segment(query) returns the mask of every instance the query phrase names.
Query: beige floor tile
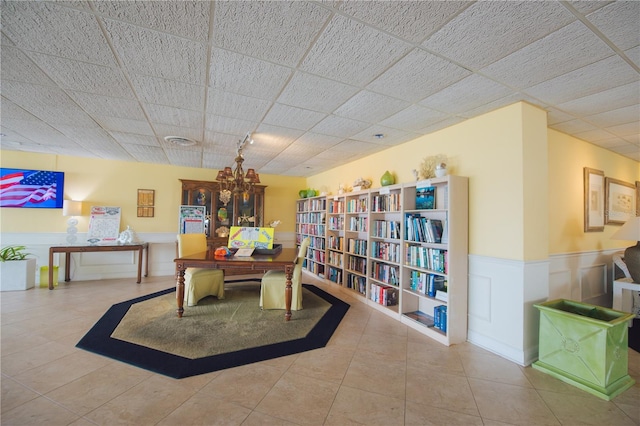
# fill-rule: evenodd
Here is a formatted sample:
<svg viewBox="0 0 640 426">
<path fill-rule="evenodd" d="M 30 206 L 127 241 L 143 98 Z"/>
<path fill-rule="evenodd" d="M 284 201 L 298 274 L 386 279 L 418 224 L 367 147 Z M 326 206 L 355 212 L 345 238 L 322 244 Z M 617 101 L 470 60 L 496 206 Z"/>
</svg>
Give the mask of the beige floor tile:
<svg viewBox="0 0 640 426">
<path fill-rule="evenodd" d="M 6 376 L 2 376 L 0 380 L 2 389 L 1 404 L 1 414 L 34 399 L 38 398 L 41 395 L 33 391 L 18 383 L 14 380 Z"/>
<path fill-rule="evenodd" d="M 406 382 L 406 400 L 412 402 L 422 404 L 433 407 L 445 409 L 473 416 L 478 416 L 480 415 L 470 386 L 466 377 L 430 369 L 411 367 L 407 367 Z"/>
<path fill-rule="evenodd" d="M 201 426 L 228 425 L 240 425 L 250 414 L 251 410 L 236 404 L 214 398 L 207 394 L 203 393 L 197 393 L 182 404 L 175 410 L 155 425 L 160 426 L 171 426 L 178 425 Z"/>
<path fill-rule="evenodd" d="M 494 354 L 477 352 L 468 352 L 459 351 L 459 355 L 462 361 L 465 373 L 469 377 L 526 387 L 533 387 L 518 365 Z"/>
<path fill-rule="evenodd" d="M 74 353 L 16 375 L 15 379 L 26 386 L 38 392 L 44 394 L 64 385 L 72 382 L 72 381 L 113 362 L 106 358 L 76 349 Z"/>
<path fill-rule="evenodd" d="M 579 395 L 584 394 L 584 391 L 574 386 L 564 382 L 544 372 L 537 370 L 530 366 L 526 367 L 521 367 L 521 370 L 535 389 L 540 390 L 545 390 L 560 393 Z"/>
<path fill-rule="evenodd" d="M 256 408 L 256 411 L 297 424 L 322 424 L 328 413 L 338 391 L 338 385 L 333 383 L 294 374 L 286 373 L 274 386 Z"/>
<path fill-rule="evenodd" d="M 344 386 L 372 392 L 396 398 L 404 398 L 406 386 L 406 362 L 402 360 L 398 361 L 381 361 L 375 357 L 364 355 L 360 355 L 353 358 L 348 368 L 342 384 Z"/>
<path fill-rule="evenodd" d="M 560 423 L 535 389 L 518 386 L 470 378 L 469 382 L 482 419 L 493 420 L 515 425 L 559 425 Z"/>
<path fill-rule="evenodd" d="M 153 375 L 147 379 L 94 410 L 83 417 L 99 425 L 132 424 L 139 425 L 154 424 L 165 418 L 187 400 L 192 397 L 195 393 L 188 385 L 181 385 L 180 381 L 157 375 Z"/>
<path fill-rule="evenodd" d="M 464 376 L 465 372 L 459 353 L 453 348 L 442 345 L 432 340 L 429 342 L 421 342 L 410 340 L 407 346 L 407 365 L 411 367 L 431 369 Z"/>
<path fill-rule="evenodd" d="M 457 425 L 464 426 L 478 425 L 483 426 L 483 421 L 481 417 L 475 416 L 422 404 L 407 401 L 405 413 L 405 425 L 417 425 L 440 426 L 444 425 L 451 426 Z"/>
<path fill-rule="evenodd" d="M 363 334 L 360 340 L 356 351 L 355 356 L 370 355 L 374 356 L 382 361 L 386 360 L 395 361 L 406 360 L 407 352 L 407 344 L 408 344 L 406 336 L 385 335 L 373 334 Z"/>
<path fill-rule="evenodd" d="M 255 363 L 243 366 L 225 370 L 203 387 L 201 392 L 209 395 L 214 398 L 237 404 L 253 410 L 269 391 L 282 376 L 284 370 L 280 368 L 269 366 L 262 363 Z"/>
<path fill-rule="evenodd" d="M 293 423 L 277 418 L 261 413 L 253 411 L 242 424 L 242 426 L 295 426 L 298 424 Z"/>
<path fill-rule="evenodd" d="M 354 354 L 354 350 L 347 350 L 337 347 L 326 347 L 326 348 L 300 353 L 299 356 L 289 369 L 288 372 L 335 383 L 340 384 L 344 377 Z"/>
<path fill-rule="evenodd" d="M 150 377 L 152 373 L 121 363 L 111 363 L 83 376 L 46 394 L 47 398 L 57 402 L 64 407 L 79 415 L 84 415 L 106 403 L 142 382 Z"/>
<path fill-rule="evenodd" d="M 396 425 L 402 425 L 404 421 L 404 400 L 400 398 L 393 398 L 375 393 L 353 388 L 342 386 L 337 394 L 326 421 L 324 425 L 343 425 L 350 424 L 373 425 L 383 425 L 387 426 Z"/>
<path fill-rule="evenodd" d="M 2 425 L 67 425 L 81 418 L 70 411 L 63 408 L 49 400 L 43 397 L 39 397 L 10 410 L 2 413 Z"/>
<path fill-rule="evenodd" d="M 3 373 L 14 376 L 34 368 L 40 367 L 58 359 L 66 356 L 75 352 L 76 348 L 55 342 L 47 342 L 47 343 L 35 346 L 28 349 L 10 354 L 2 357 L 1 362 L 1 368 Z"/>
<path fill-rule="evenodd" d="M 604 400 L 585 392 L 583 395 L 564 395 L 559 399 L 559 394 L 548 391 L 540 391 L 539 393 L 544 401 L 550 408 L 562 424 L 601 425 L 613 425 L 617 426 L 634 425 L 638 424 L 628 416 L 619 408 L 613 402 Z M 638 407 L 638 402 L 636 399 L 636 407 Z"/>
</svg>

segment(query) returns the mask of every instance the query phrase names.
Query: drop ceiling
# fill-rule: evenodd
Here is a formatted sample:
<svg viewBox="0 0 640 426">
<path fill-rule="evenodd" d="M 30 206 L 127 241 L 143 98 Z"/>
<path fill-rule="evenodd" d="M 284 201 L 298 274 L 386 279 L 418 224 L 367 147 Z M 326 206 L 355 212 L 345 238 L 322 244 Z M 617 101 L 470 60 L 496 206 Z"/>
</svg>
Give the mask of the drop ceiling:
<svg viewBox="0 0 640 426">
<path fill-rule="evenodd" d="M 327 1 L 277 1 L 1 1 L 1 138 L 2 149 L 216 169 L 232 164 L 238 141 L 250 132 L 256 142 L 245 149 L 245 166 L 270 175 L 309 176 L 405 142 L 520 100 L 548 110 L 548 126 L 640 162 L 640 1 L 483 1 L 479 2 L 435 1 Z M 197 145 L 182 147 L 165 141 L 166 135 L 197 140 Z"/>
</svg>

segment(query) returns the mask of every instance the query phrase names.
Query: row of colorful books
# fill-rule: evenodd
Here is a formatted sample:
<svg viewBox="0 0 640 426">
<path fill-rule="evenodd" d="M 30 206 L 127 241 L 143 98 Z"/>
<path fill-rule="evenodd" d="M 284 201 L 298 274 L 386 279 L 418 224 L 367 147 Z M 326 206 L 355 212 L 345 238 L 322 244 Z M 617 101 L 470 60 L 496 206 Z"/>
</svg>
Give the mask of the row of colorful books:
<svg viewBox="0 0 640 426">
<path fill-rule="evenodd" d="M 367 256 L 367 241 L 365 240 L 349 238 L 347 245 L 347 250 L 349 253 L 356 254 L 363 256 Z"/>
<path fill-rule="evenodd" d="M 407 244 L 405 256 L 405 265 L 427 269 L 446 274 L 448 273 L 448 254 L 447 250 L 441 249 L 437 249 Z"/>
<path fill-rule="evenodd" d="M 410 214 L 405 215 L 405 240 L 429 243 L 442 243 L 443 228 L 443 224 L 441 220 L 428 218 L 418 215 Z"/>
<path fill-rule="evenodd" d="M 445 333 L 447 332 L 447 306 L 445 305 L 434 306 L 434 327 L 440 330 Z"/>
<path fill-rule="evenodd" d="M 327 244 L 329 249 L 338 250 L 342 251 L 343 250 L 343 246 L 344 238 L 339 236 L 329 235 L 328 238 Z"/>
<path fill-rule="evenodd" d="M 372 225 L 372 231 L 373 237 L 382 238 L 388 238 L 401 239 L 401 229 L 400 222 L 396 221 L 375 220 Z"/>
<path fill-rule="evenodd" d="M 371 210 L 374 212 L 394 212 L 401 211 L 401 193 L 392 193 L 390 194 L 380 195 L 376 195 L 372 197 L 372 205 Z"/>
<path fill-rule="evenodd" d="M 371 278 L 381 281 L 388 284 L 399 285 L 399 267 L 383 263 L 376 262 L 372 262 L 371 269 Z"/>
<path fill-rule="evenodd" d="M 367 232 L 368 228 L 367 224 L 368 222 L 367 218 L 365 217 L 351 217 L 349 221 L 349 231 L 362 232 Z"/>
<path fill-rule="evenodd" d="M 352 199 L 347 201 L 346 204 L 346 209 L 347 213 L 362 213 L 367 212 L 367 200 L 366 198 L 363 198 L 359 199 Z"/>
<path fill-rule="evenodd" d="M 371 241 L 371 251 L 370 256 L 379 259 L 392 262 L 401 263 L 400 244 L 380 241 Z"/>
<path fill-rule="evenodd" d="M 359 294 L 366 294 L 366 278 L 364 277 L 352 274 L 347 274 L 347 279 L 344 285 L 348 288 L 356 290 Z"/>
<path fill-rule="evenodd" d="M 446 280 L 444 276 L 412 270 L 411 273 L 410 289 L 416 292 L 435 298 L 438 291 L 444 291 L 446 287 Z"/>
<path fill-rule="evenodd" d="M 328 223 L 329 229 L 330 230 L 343 230 L 344 228 L 344 217 L 340 216 L 331 216 L 333 217 L 329 217 Z"/>
<path fill-rule="evenodd" d="M 390 286 L 384 285 L 380 285 L 372 283 L 370 287 L 370 299 L 375 302 L 384 306 L 393 306 L 398 304 L 398 292 L 397 288 Z"/>
</svg>

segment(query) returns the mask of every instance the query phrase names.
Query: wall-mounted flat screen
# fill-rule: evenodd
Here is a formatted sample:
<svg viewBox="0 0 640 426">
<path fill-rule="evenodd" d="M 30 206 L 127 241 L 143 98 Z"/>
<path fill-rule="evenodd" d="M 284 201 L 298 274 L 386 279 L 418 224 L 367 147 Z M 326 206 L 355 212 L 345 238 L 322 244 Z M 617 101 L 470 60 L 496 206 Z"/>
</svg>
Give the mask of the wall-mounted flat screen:
<svg viewBox="0 0 640 426">
<path fill-rule="evenodd" d="M 0 191 L 0 207 L 27 208 L 62 208 L 63 203 L 64 185 L 64 172 L 2 168 L 0 168 L 0 178 L 1 182 Z"/>
</svg>

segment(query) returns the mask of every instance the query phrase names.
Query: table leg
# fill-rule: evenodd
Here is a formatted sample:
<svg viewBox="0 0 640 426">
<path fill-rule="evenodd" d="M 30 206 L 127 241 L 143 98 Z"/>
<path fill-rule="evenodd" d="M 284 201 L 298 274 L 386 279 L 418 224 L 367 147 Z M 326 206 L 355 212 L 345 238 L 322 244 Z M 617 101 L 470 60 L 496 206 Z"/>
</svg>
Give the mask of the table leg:
<svg viewBox="0 0 640 426">
<path fill-rule="evenodd" d="M 142 267 L 143 253 L 143 248 L 141 247 L 138 251 L 138 262 L 137 279 L 137 283 L 140 284 L 141 282 Z"/>
<path fill-rule="evenodd" d="M 53 268 L 54 270 L 53 261 L 54 255 L 53 250 L 54 249 L 50 248 L 49 255 L 49 260 L 48 281 L 48 286 L 49 290 L 53 290 L 54 289 L 53 276 Z"/>
<path fill-rule="evenodd" d="M 285 290 L 285 305 L 286 309 L 285 316 L 285 321 L 290 321 L 292 315 L 291 311 L 292 295 L 292 285 L 293 265 L 287 265 L 285 268 L 286 283 Z"/>
<path fill-rule="evenodd" d="M 177 265 L 177 279 L 176 290 L 177 314 L 180 319 L 183 315 L 184 310 L 183 306 L 184 302 L 184 294 L 185 286 L 184 281 L 185 269 L 180 266 L 182 265 Z"/>
<path fill-rule="evenodd" d="M 148 277 L 149 263 L 149 245 L 146 246 L 145 266 L 145 272 L 144 277 Z"/>
<path fill-rule="evenodd" d="M 71 253 L 69 252 L 65 252 L 65 282 L 69 282 L 70 280 L 70 269 Z"/>
</svg>

